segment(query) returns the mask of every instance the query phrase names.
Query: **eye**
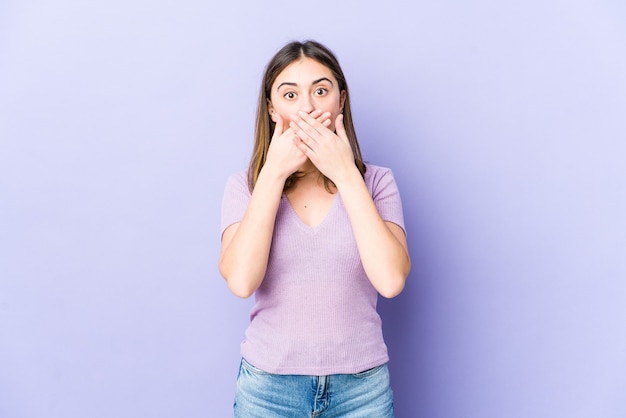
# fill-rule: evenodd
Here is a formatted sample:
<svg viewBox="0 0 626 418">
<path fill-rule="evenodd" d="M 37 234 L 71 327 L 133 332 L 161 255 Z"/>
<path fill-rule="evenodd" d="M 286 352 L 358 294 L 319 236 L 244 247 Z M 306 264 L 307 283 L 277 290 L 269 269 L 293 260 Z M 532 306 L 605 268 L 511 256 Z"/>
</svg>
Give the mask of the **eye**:
<svg viewBox="0 0 626 418">
<path fill-rule="evenodd" d="M 292 91 L 288 91 L 282 96 L 284 97 L 288 100 L 292 100 L 296 98 L 296 93 Z"/>
<path fill-rule="evenodd" d="M 321 87 L 315 90 L 315 95 L 318 96 L 323 96 L 327 94 L 328 90 L 325 88 L 321 88 Z"/>
</svg>

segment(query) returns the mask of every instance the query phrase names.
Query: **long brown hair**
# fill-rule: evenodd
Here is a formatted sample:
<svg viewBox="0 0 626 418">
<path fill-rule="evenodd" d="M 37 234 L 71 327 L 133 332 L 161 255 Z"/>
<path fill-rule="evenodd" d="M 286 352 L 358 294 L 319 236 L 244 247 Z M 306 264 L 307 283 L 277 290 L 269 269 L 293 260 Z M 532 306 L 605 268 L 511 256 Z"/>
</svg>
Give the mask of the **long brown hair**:
<svg viewBox="0 0 626 418">
<path fill-rule="evenodd" d="M 276 124 L 271 120 L 268 110 L 268 103 L 270 99 L 271 87 L 278 76 L 287 66 L 303 57 L 311 58 L 329 69 L 338 82 L 339 91 L 345 91 L 345 100 L 343 108 L 343 121 L 347 137 L 352 148 L 355 159 L 355 164 L 363 176 L 366 169 L 361 153 L 353 123 L 348 86 L 343 72 L 335 55 L 325 46 L 315 41 L 309 40 L 302 42 L 295 41 L 287 44 L 276 53 L 266 66 L 260 91 L 257 109 L 255 131 L 255 138 L 253 151 L 248 170 L 248 185 L 251 192 L 254 188 L 260 172 L 265 163 L 270 143 Z M 285 191 L 294 186 L 298 178 L 298 174 L 294 173 L 287 180 L 284 187 Z M 332 181 L 324 176 L 324 183 L 327 190 L 331 190 Z"/>
</svg>

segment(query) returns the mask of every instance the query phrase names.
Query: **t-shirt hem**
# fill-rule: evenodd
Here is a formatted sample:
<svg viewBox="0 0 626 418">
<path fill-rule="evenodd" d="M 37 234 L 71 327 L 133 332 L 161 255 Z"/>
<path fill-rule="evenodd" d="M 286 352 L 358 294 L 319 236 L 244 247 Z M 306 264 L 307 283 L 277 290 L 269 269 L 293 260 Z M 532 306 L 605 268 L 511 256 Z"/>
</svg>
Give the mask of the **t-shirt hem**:
<svg viewBox="0 0 626 418">
<path fill-rule="evenodd" d="M 382 365 L 388 363 L 389 357 L 387 356 L 365 363 L 353 366 L 332 366 L 320 368 L 314 367 L 309 368 L 305 367 L 270 367 L 250 360 L 244 356 L 247 362 L 253 365 L 257 368 L 267 373 L 281 375 L 298 375 L 321 376 L 344 374 L 354 374 L 362 372 Z"/>
</svg>

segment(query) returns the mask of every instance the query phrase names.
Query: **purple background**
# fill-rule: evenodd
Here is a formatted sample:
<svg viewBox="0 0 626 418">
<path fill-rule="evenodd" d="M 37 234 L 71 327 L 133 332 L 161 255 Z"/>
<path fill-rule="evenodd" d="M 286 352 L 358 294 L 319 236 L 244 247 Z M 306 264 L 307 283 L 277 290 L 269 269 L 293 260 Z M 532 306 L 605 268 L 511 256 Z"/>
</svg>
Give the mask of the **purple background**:
<svg viewBox="0 0 626 418">
<path fill-rule="evenodd" d="M 231 295 L 217 272 L 220 202 L 227 174 L 245 167 L 250 153 L 255 104 L 263 66 L 279 46 L 292 39 L 316 38 L 337 52 L 351 87 L 357 129 L 366 160 L 393 168 L 403 195 L 413 270 L 403 295 L 381 303 L 398 418 L 625 417 L 626 411 L 626 10 L 623 2 L 534 0 L 512 4 L 494 0 L 421 2 L 237 2 L 117 0 L 2 1 L 0 9 L 0 414 L 3 418 L 230 417 L 241 342 L 251 302 Z"/>
</svg>

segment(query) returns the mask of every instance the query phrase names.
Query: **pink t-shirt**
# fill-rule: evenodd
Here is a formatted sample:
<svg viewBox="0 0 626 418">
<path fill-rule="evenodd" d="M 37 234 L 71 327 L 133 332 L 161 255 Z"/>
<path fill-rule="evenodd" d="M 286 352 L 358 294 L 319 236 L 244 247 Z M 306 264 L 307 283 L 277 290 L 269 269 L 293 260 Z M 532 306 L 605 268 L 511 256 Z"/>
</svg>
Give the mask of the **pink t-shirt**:
<svg viewBox="0 0 626 418">
<path fill-rule="evenodd" d="M 311 227 L 302 222 L 283 194 L 277 212 L 273 238 L 265 278 L 255 294 L 255 302 L 250 315 L 250 323 L 241 347 L 242 355 L 247 361 L 266 372 L 280 374 L 324 375 L 360 372 L 387 362 L 388 354 L 382 333 L 381 320 L 376 310 L 377 292 L 368 279 L 362 266 L 350 222 L 339 193 L 337 193 L 329 213 L 320 225 Z M 383 220 L 393 222 L 404 228 L 403 212 L 399 192 L 390 169 L 367 164 L 365 181 Z M 250 196 L 247 184 L 247 172 L 243 171 L 229 177 L 225 191 L 222 209 L 222 233 L 229 225 L 242 221 Z"/>
</svg>

